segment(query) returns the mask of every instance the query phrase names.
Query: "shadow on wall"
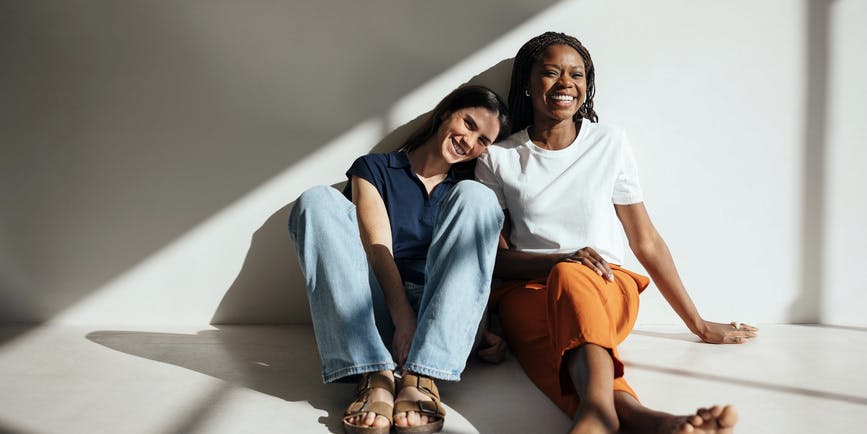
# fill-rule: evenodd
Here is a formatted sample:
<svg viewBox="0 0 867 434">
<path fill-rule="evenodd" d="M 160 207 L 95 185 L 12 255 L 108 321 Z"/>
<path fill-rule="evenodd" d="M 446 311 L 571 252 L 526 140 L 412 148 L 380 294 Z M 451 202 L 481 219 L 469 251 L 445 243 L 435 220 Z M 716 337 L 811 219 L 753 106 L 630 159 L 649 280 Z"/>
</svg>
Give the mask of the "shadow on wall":
<svg viewBox="0 0 867 434">
<path fill-rule="evenodd" d="M 395 0 L 292 2 L 126 2 L 122 4 L 88 0 L 74 0 L 62 3 L 0 2 L 0 58 L 13 60 L 0 71 L 0 136 L 3 140 L 0 179 L 0 322 L 40 322 L 50 319 L 181 236 L 217 212 L 360 122 L 383 115 L 398 99 L 552 5 L 555 1 L 405 2 Z M 293 300 L 256 300 L 256 285 L 291 287 L 286 268 L 294 266 L 286 251 L 285 207 L 264 223 L 255 236 L 253 250 L 216 320 L 255 318 L 247 309 L 258 303 L 283 303 Z"/>
<path fill-rule="evenodd" d="M 288 218 L 294 201 L 271 215 L 253 235 L 251 245 L 239 274 L 226 293 L 212 319 L 212 324 L 244 324 L 271 323 L 310 324 L 310 319 L 304 277 L 300 269 L 296 252 L 288 232 Z M 478 84 L 490 87 L 506 99 L 513 58 L 502 61 L 471 79 L 467 84 Z M 386 134 L 384 138 L 372 149 L 373 153 L 389 152 L 398 148 L 409 135 L 427 117 L 426 113 Z M 331 186 L 342 191 L 345 182 Z M 286 306 L 288 310 L 274 309 L 275 306 Z"/>
</svg>

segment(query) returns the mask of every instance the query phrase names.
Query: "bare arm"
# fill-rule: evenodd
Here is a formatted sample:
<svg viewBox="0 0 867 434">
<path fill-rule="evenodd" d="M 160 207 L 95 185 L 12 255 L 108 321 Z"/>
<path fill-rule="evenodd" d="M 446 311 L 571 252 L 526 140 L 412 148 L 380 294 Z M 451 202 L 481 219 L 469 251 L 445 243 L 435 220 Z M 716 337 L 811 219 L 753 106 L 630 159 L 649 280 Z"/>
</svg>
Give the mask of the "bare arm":
<svg viewBox="0 0 867 434">
<path fill-rule="evenodd" d="M 736 327 L 732 324 L 724 324 L 705 321 L 699 314 L 680 278 L 669 250 L 666 244 L 652 224 L 643 203 L 627 205 L 614 205 L 617 215 L 625 230 L 630 247 L 637 258 L 647 271 L 666 300 L 691 331 L 707 343 L 742 343 L 756 336 L 757 329 L 747 325 Z"/>
<path fill-rule="evenodd" d="M 361 240 L 371 266 L 383 292 L 387 306 L 395 327 L 395 334 L 393 344 L 393 351 L 400 366 L 405 362 L 416 327 L 416 315 L 407 298 L 401 277 L 393 256 L 390 222 L 384 202 L 377 189 L 368 180 L 355 176 L 351 178 L 352 188 L 352 200 L 356 207 Z"/>
</svg>

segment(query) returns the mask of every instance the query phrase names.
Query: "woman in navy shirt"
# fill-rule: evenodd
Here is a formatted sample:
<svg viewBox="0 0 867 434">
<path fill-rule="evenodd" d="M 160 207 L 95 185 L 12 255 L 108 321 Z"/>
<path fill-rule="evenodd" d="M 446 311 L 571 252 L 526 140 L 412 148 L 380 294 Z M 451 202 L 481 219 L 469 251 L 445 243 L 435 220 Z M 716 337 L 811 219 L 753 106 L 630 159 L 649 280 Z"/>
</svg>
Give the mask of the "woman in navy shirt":
<svg viewBox="0 0 867 434">
<path fill-rule="evenodd" d="M 436 432 L 442 428 L 444 416 L 434 379 L 457 381 L 466 364 L 489 294 L 491 277 L 503 215 L 493 191 L 470 179 L 472 170 L 460 177 L 460 166 L 471 165 L 487 146 L 509 134 L 506 106 L 494 92 L 481 86 L 465 86 L 446 96 L 399 150 L 386 154 L 360 156 L 347 172 L 349 181 L 343 193 L 325 186 L 314 187 L 301 195 L 292 211 L 289 223 L 306 281 L 324 383 L 362 374 L 354 399 L 343 417 L 344 430 L 351 433 L 387 433 L 393 423 L 396 432 Z M 393 371 L 400 366 L 402 375 L 396 397 Z"/>
</svg>

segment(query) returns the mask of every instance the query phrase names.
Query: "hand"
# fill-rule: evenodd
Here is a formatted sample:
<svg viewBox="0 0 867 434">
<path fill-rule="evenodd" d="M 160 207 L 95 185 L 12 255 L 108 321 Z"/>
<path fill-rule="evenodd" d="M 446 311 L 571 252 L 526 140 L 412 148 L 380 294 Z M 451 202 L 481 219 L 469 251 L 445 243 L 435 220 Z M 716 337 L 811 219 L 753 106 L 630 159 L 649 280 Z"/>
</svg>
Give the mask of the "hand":
<svg viewBox="0 0 867 434">
<path fill-rule="evenodd" d="M 394 322 L 395 327 L 395 331 L 392 344 L 392 352 L 397 362 L 398 366 L 402 367 L 405 363 L 416 331 L 416 319 L 415 312 L 409 308 L 407 313 L 403 315 Z"/>
<path fill-rule="evenodd" d="M 738 344 L 745 343 L 754 338 L 758 335 L 758 328 L 749 325 L 736 322 L 728 323 L 719 323 L 707 321 L 703 321 L 700 331 L 696 333 L 705 343 L 722 344 Z"/>
<path fill-rule="evenodd" d="M 482 360 L 488 363 L 497 364 L 503 361 L 505 357 L 507 348 L 505 341 L 501 337 L 487 329 L 485 329 L 483 335 L 484 341 L 477 353 L 478 357 Z"/>
<path fill-rule="evenodd" d="M 614 277 L 608 263 L 593 249 L 589 247 L 586 247 L 563 257 L 557 262 L 569 262 L 580 263 L 594 270 L 597 274 L 610 281 L 614 281 Z"/>
</svg>

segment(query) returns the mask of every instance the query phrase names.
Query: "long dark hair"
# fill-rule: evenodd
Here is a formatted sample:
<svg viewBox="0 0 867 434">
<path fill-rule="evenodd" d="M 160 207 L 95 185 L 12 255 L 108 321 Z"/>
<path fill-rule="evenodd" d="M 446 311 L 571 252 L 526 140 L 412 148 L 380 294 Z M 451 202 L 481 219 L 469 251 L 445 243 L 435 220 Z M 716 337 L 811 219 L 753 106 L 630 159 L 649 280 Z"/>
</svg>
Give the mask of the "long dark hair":
<svg viewBox="0 0 867 434">
<path fill-rule="evenodd" d="M 418 127 L 414 130 L 398 150 L 408 152 L 415 150 L 436 134 L 443 122 L 451 113 L 464 108 L 483 108 L 491 112 L 496 113 L 500 128 L 496 141 L 506 138 L 511 132 L 511 126 L 507 107 L 502 98 L 489 88 L 479 85 L 465 85 L 454 90 L 441 100 Z M 459 163 L 453 166 L 456 176 L 460 179 L 472 179 L 475 166 L 475 159 L 467 162 Z"/>
<path fill-rule="evenodd" d="M 528 87 L 530 71 L 535 62 L 540 60 L 545 50 L 549 47 L 555 45 L 568 45 L 577 51 L 584 62 L 587 87 L 585 101 L 573 118 L 577 123 L 582 117 L 597 123 L 598 117 L 593 107 L 593 100 L 595 93 L 595 69 L 588 50 L 576 38 L 563 33 L 547 32 L 531 39 L 522 46 L 515 57 L 511 78 L 511 82 L 508 99 L 513 127 L 517 132 L 533 124 L 533 112 L 532 103 L 525 93 Z"/>
</svg>

